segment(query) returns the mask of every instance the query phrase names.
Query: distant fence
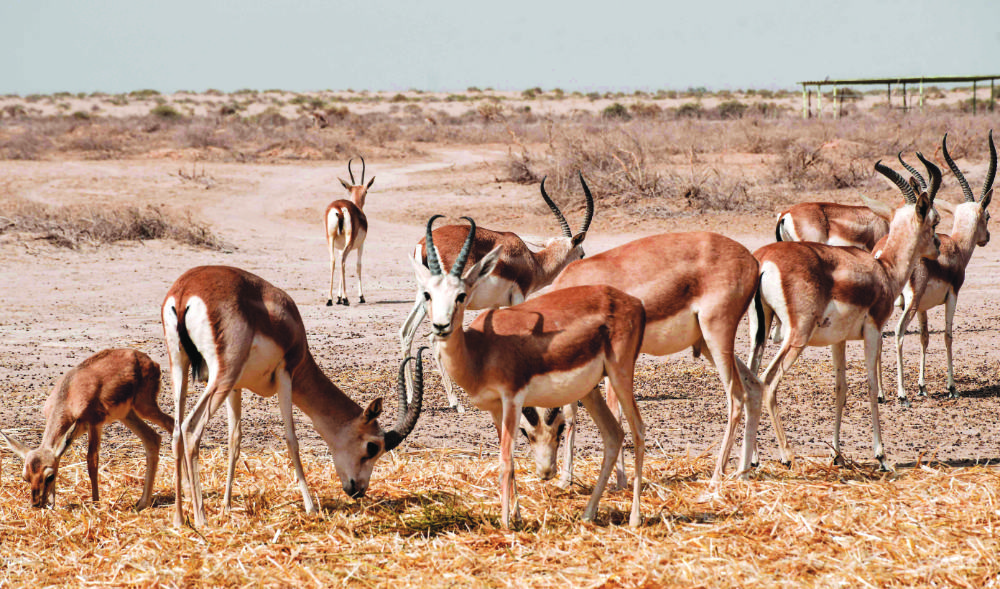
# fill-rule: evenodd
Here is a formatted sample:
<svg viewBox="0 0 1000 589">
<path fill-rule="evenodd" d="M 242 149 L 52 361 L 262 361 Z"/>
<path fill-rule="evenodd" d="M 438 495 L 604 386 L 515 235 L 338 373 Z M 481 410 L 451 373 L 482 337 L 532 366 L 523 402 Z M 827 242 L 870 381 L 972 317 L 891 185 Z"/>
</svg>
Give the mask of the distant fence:
<svg viewBox="0 0 1000 589">
<path fill-rule="evenodd" d="M 902 109 L 913 108 L 907 104 L 907 85 L 919 85 L 917 94 L 918 106 L 922 108 L 924 101 L 924 84 L 949 83 L 966 83 L 971 82 L 973 86 L 972 101 L 973 115 L 977 112 L 976 94 L 978 82 L 990 80 L 990 97 L 988 110 L 992 112 L 994 108 L 994 88 L 995 80 L 1000 79 L 1000 75 L 990 75 L 988 76 L 929 77 L 892 78 L 851 79 L 812 81 L 797 82 L 802 85 L 803 97 L 803 118 L 812 118 L 812 87 L 816 87 L 817 101 L 817 116 L 822 116 L 822 86 L 832 86 L 834 109 L 834 118 L 839 117 L 844 97 L 842 93 L 838 97 L 838 86 L 886 85 L 888 106 L 892 109 L 892 85 L 902 85 Z"/>
</svg>

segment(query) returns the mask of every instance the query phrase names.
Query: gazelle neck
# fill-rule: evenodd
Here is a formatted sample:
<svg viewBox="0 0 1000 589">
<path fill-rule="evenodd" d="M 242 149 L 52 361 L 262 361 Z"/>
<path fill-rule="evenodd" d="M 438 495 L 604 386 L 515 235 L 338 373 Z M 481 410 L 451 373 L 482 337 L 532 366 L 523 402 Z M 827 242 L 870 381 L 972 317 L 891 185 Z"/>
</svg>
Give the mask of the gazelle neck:
<svg viewBox="0 0 1000 589">
<path fill-rule="evenodd" d="M 569 250 L 572 246 L 566 238 L 556 238 L 547 243 L 544 248 L 537 252 L 531 252 L 536 264 L 536 272 L 528 292 L 534 292 L 551 284 L 572 260 L 568 260 Z"/>
<path fill-rule="evenodd" d="M 964 264 L 968 263 L 977 245 L 977 236 L 980 219 L 980 205 L 976 203 L 964 203 L 956 206 L 952 230 L 950 236 L 952 240 L 956 245 L 962 258 Z"/>
<path fill-rule="evenodd" d="M 367 191 L 366 191 L 364 186 L 358 185 L 360 186 L 354 186 L 351 191 L 351 199 L 354 203 L 359 209 L 363 210 L 365 203 Z"/>
<path fill-rule="evenodd" d="M 881 264 L 885 270 L 888 278 L 892 299 L 898 297 L 907 282 L 916 262 L 918 242 L 917 235 L 910 233 L 918 229 L 912 226 L 907 226 L 904 230 L 895 232 L 890 229 L 885 245 L 877 254 L 876 258 Z"/>
<path fill-rule="evenodd" d="M 453 323 L 456 327 L 448 337 L 443 339 L 434 339 L 440 352 L 441 358 L 448 374 L 470 395 L 474 395 L 476 391 L 472 385 L 475 381 L 475 375 L 474 362 L 472 356 L 473 352 L 468 343 L 466 333 L 463 328 L 465 310 L 463 306 L 456 310 Z"/>
<path fill-rule="evenodd" d="M 310 418 L 316 430 L 327 443 L 331 444 L 339 426 L 350 421 L 362 413 L 362 408 L 342 391 L 319 369 L 310 352 L 306 351 L 306 356 L 301 364 L 293 373 L 293 403 Z"/>
</svg>

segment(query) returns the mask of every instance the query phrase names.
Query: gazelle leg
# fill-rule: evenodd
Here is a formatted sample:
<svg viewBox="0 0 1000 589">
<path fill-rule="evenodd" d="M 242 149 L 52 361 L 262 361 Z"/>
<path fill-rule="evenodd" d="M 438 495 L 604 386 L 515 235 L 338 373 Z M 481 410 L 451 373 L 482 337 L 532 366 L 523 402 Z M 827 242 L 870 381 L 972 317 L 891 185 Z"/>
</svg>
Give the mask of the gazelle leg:
<svg viewBox="0 0 1000 589">
<path fill-rule="evenodd" d="M 840 453 L 840 435 L 843 411 L 846 401 L 847 392 L 846 367 L 846 340 L 830 346 L 835 376 L 835 413 L 833 443 L 834 457 L 834 464 L 844 465 L 844 461 Z"/>
<path fill-rule="evenodd" d="M 499 419 L 497 425 L 500 441 L 500 480 L 501 502 L 501 525 L 505 528 L 510 528 L 512 507 L 513 503 L 513 517 L 515 524 L 520 522 L 519 506 L 517 502 L 516 487 L 514 472 L 513 453 L 521 410 L 520 404 L 513 400 L 503 399 L 500 415 L 494 415 L 495 422 Z"/>
<path fill-rule="evenodd" d="M 338 292 L 338 303 L 349 307 L 349 301 L 346 294 L 346 261 L 348 253 L 346 245 L 343 249 L 337 250 L 337 257 L 339 258 L 340 278 Z"/>
<path fill-rule="evenodd" d="M 927 354 L 927 350 L 929 343 L 929 331 L 926 311 L 917 313 L 920 335 L 921 352 L 918 381 L 919 395 L 923 397 L 927 397 L 927 391 L 925 382 L 925 378 Z"/>
<path fill-rule="evenodd" d="M 770 307 L 762 301 L 762 306 L 764 321 L 763 327 L 758 324 L 758 318 L 754 308 L 755 303 L 752 303 L 750 308 L 747 314 L 748 318 L 748 328 L 751 340 L 751 347 L 747 362 L 750 369 L 753 374 L 758 374 L 768 338 L 768 331 L 772 329 L 780 332 L 782 325 Z M 762 328 L 763 337 L 758 340 L 757 335 Z"/>
<path fill-rule="evenodd" d="M 622 418 L 620 405 L 617 396 L 611 386 L 608 378 L 604 378 L 605 392 L 605 397 L 608 408 L 620 427 L 622 423 Z M 628 483 L 624 468 L 624 453 L 620 452 L 616 462 L 615 472 L 616 480 L 613 490 L 619 490 L 627 488 Z"/>
<path fill-rule="evenodd" d="M 445 369 L 442 360 L 442 352 L 439 345 L 433 345 L 433 356 L 435 364 L 441 376 L 443 386 L 444 386 L 448 402 L 450 407 L 455 409 L 459 413 L 465 413 L 464 407 L 460 404 L 457 396 L 453 389 L 453 383 L 449 375 Z"/>
<path fill-rule="evenodd" d="M 602 464 L 600 474 L 582 517 L 583 521 L 593 521 L 597 511 L 599 502 L 609 479 L 617 458 L 621 453 L 624 436 L 624 432 L 617 419 L 611 412 L 606 402 L 601 398 L 599 388 L 594 387 L 581 401 L 600 431 L 604 444 Z"/>
<path fill-rule="evenodd" d="M 200 441 L 208 422 L 224 401 L 231 389 L 232 382 L 220 383 L 214 375 L 210 375 L 207 387 L 195 404 L 191 412 L 184 421 L 182 432 L 184 438 L 185 462 L 191 489 L 195 526 L 202 527 L 205 523 L 205 518 L 203 496 L 200 480 L 199 457 Z"/>
<path fill-rule="evenodd" d="M 235 389 L 227 396 L 228 438 L 228 464 L 227 477 L 224 498 L 224 512 L 228 514 L 231 510 L 232 490 L 236 466 L 240 455 L 242 435 L 241 417 L 242 399 L 242 389 Z"/>
<path fill-rule="evenodd" d="M 905 332 L 908 325 L 916 312 L 916 307 L 913 296 L 907 297 L 905 291 L 902 296 L 904 300 L 904 310 L 897 325 L 895 335 L 895 342 L 897 366 L 897 399 L 902 406 L 907 407 L 911 405 L 906 396 L 904 381 L 903 342 L 905 336 Z M 880 394 L 879 401 L 884 401 L 884 397 Z"/>
<path fill-rule="evenodd" d="M 361 241 L 356 248 L 356 255 L 357 257 L 356 266 L 358 285 L 359 303 L 365 303 L 362 278 L 362 257 L 364 244 Z"/>
<path fill-rule="evenodd" d="M 634 450 L 634 466 L 633 495 L 632 508 L 630 514 L 629 525 L 633 527 L 639 526 L 642 520 L 640 499 L 642 484 L 642 467 L 644 459 L 645 445 L 645 427 L 640 415 L 635 401 L 633 388 L 634 362 L 620 371 L 614 370 L 614 367 L 608 367 L 609 372 L 608 379 L 610 383 L 609 388 L 615 392 L 618 398 L 621 410 L 629 424 L 632 435 Z"/>
<path fill-rule="evenodd" d="M 310 514 L 319 513 L 311 495 L 301 462 L 293 417 L 292 383 L 291 377 L 283 367 L 276 371 L 277 379 L 277 395 L 282 417 L 284 422 L 286 442 L 295 472 L 296 478 L 303 496 L 305 511 Z"/>
<path fill-rule="evenodd" d="M 171 353 L 171 377 L 174 391 L 175 409 L 171 443 L 175 465 L 175 507 L 173 525 L 178 528 L 184 524 L 183 498 L 183 485 L 186 478 L 190 488 L 191 482 L 190 474 L 186 468 L 183 429 L 187 392 L 189 362 L 186 356 L 182 358 L 175 358 Z"/>
<path fill-rule="evenodd" d="M 330 259 L 330 272 L 329 295 L 327 306 L 333 306 L 333 294 L 335 277 L 336 259 L 336 252 L 333 240 L 329 235 L 327 240 Z M 339 297 L 337 303 L 340 303 Z"/>
<path fill-rule="evenodd" d="M 95 503 L 99 501 L 98 479 L 99 465 L 99 453 L 102 429 L 99 425 L 91 425 L 88 434 L 88 442 L 87 465 L 91 485 L 92 499 Z"/>
<path fill-rule="evenodd" d="M 767 409 L 773 425 L 778 443 L 781 463 L 787 466 L 791 466 L 791 454 L 777 409 L 776 389 L 785 373 L 789 370 L 804 350 L 804 346 L 791 346 L 791 336 L 786 334 L 783 345 L 766 370 L 763 377 L 764 388 L 762 403 Z"/>
<path fill-rule="evenodd" d="M 740 359 L 736 357 L 736 365 L 746 398 L 744 409 L 746 422 L 740 467 L 741 477 L 748 478 L 750 469 L 757 466 L 756 445 L 756 439 L 760 421 L 763 392 L 763 385 L 757 377 Z"/>
<path fill-rule="evenodd" d="M 409 356 L 412 348 L 412 343 L 419 325 L 426 314 L 426 310 L 422 290 L 418 289 L 415 303 L 403 324 L 400 330 L 401 350 L 403 359 Z M 407 397 L 408 402 L 412 402 L 412 392 L 414 388 L 412 378 L 412 367 L 407 367 L 405 374 L 406 375 Z"/>
<path fill-rule="evenodd" d="M 563 407 L 564 418 L 566 426 L 563 452 L 563 463 L 561 473 L 557 485 L 563 489 L 570 489 L 573 479 L 573 466 L 575 442 L 575 432 L 577 420 L 577 403 L 573 402 Z"/>
<path fill-rule="evenodd" d="M 945 332 L 944 336 L 946 352 L 947 366 L 947 386 L 949 394 L 949 398 L 957 398 L 960 396 L 957 392 L 954 377 L 952 349 L 953 337 L 953 323 L 957 302 L 957 298 L 953 291 L 949 291 L 946 298 L 945 305 Z"/>
<path fill-rule="evenodd" d="M 875 458 L 879 461 L 882 470 L 890 470 L 885 460 L 885 454 L 881 439 L 877 393 L 876 356 L 880 346 L 881 338 L 881 327 L 874 325 L 869 318 L 863 327 L 865 346 L 865 357 L 869 390 L 869 396 L 872 416 L 873 445 Z"/>
<path fill-rule="evenodd" d="M 161 437 L 132 410 L 122 419 L 122 423 L 140 438 L 145 451 L 146 465 L 143 492 L 141 497 L 134 508 L 138 512 L 150 505 L 158 462 Z"/>
</svg>

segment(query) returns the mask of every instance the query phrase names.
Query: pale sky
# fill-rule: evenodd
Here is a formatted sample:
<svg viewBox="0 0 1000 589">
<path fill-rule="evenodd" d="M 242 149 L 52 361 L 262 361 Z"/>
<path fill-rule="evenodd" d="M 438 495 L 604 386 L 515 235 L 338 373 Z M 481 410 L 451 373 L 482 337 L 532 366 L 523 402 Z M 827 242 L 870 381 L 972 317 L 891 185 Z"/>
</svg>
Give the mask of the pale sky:
<svg viewBox="0 0 1000 589">
<path fill-rule="evenodd" d="M 701 85 L 711 89 L 794 88 L 797 81 L 827 78 L 1000 74 L 1000 1 L 846 0 L 819 2 L 774 0 L 557 2 L 513 0 L 487 2 L 442 0 L 382 1 L 290 0 L 285 2 L 202 0 L 0 0 L 0 93 L 104 92 L 114 93 L 150 87 L 162 92 L 251 89 L 317 90 L 338 89 L 459 91 L 471 86 L 509 90 L 562 88 L 567 91 L 684 89 Z"/>
</svg>

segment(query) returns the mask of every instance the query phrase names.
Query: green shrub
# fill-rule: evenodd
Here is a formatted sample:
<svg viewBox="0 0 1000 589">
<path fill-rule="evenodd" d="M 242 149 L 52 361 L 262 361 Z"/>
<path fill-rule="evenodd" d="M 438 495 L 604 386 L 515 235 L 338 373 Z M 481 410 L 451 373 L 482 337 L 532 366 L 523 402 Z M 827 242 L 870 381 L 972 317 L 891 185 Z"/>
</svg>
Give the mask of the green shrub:
<svg viewBox="0 0 1000 589">
<path fill-rule="evenodd" d="M 158 118 L 168 120 L 175 120 L 181 118 L 182 114 L 169 104 L 161 104 L 151 109 L 150 114 Z"/>
<path fill-rule="evenodd" d="M 128 94 L 132 98 L 141 100 L 150 98 L 161 95 L 159 91 L 152 89 L 142 89 L 133 91 Z"/>
<path fill-rule="evenodd" d="M 620 103 L 616 102 L 602 110 L 602 117 L 609 119 L 629 120 L 631 117 L 626 107 Z"/>
<path fill-rule="evenodd" d="M 741 118 L 748 107 L 747 105 L 737 100 L 727 100 L 719 104 L 717 108 L 718 116 L 723 119 L 732 119 Z"/>
</svg>

